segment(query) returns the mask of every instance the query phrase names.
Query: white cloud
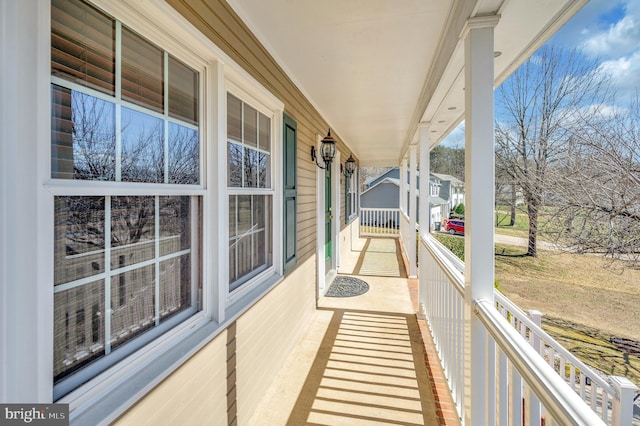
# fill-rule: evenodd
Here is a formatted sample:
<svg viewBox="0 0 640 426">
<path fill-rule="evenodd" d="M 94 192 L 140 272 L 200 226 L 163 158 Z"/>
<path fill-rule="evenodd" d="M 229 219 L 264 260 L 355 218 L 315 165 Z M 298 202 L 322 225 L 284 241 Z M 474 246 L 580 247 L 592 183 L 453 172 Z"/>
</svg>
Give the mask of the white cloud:
<svg viewBox="0 0 640 426">
<path fill-rule="evenodd" d="M 630 55 L 604 61 L 599 66 L 598 71 L 606 75 L 609 79 L 611 86 L 616 90 L 619 100 L 623 101 L 635 95 L 636 91 L 640 89 L 640 48 Z"/>
<path fill-rule="evenodd" d="M 585 53 L 592 56 L 611 57 L 616 57 L 627 54 L 637 49 L 640 39 L 640 21 L 639 17 L 628 14 L 627 15 L 609 27 L 606 31 L 598 32 L 586 40 L 582 46 Z"/>
</svg>

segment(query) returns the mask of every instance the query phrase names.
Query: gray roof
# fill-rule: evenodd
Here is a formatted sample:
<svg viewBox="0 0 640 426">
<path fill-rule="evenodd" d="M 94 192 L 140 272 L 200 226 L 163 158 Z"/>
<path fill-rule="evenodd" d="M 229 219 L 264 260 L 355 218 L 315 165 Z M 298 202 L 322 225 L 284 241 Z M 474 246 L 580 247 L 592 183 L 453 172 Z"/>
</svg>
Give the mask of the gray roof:
<svg viewBox="0 0 640 426">
<path fill-rule="evenodd" d="M 449 181 L 455 186 L 464 186 L 464 182 L 457 178 L 451 175 L 445 174 L 430 173 L 433 175 L 439 178 L 440 180 L 445 181 Z"/>
</svg>

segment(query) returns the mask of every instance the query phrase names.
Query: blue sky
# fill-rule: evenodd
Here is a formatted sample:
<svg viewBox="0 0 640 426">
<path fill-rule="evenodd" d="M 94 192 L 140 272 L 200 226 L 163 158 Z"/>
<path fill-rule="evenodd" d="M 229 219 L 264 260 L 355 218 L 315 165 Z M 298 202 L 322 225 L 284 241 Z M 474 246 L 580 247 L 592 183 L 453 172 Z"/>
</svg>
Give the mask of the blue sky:
<svg viewBox="0 0 640 426">
<path fill-rule="evenodd" d="M 580 49 L 586 59 L 595 60 L 599 63 L 599 70 L 609 76 L 610 84 L 617 94 L 617 100 L 621 103 L 627 103 L 640 88 L 640 0 L 591 0 L 547 42 L 560 47 L 571 49 L 576 47 Z M 464 133 L 463 124 L 449 134 L 442 143 L 446 146 L 464 147 Z"/>
<path fill-rule="evenodd" d="M 625 98 L 635 95 L 636 90 L 640 88 L 640 0 L 591 0 L 562 28 L 553 36 L 550 42 L 563 47 L 572 48 L 577 46 L 587 58 L 596 60 L 600 63 L 599 67 L 602 72 L 609 76 L 612 87 L 616 89 L 621 101 Z"/>
</svg>

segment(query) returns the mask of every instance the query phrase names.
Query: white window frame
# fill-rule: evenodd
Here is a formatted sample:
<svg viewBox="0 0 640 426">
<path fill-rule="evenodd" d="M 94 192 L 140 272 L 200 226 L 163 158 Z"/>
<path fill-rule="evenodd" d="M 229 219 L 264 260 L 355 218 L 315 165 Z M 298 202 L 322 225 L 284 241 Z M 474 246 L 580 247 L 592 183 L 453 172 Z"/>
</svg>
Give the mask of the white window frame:
<svg viewBox="0 0 640 426">
<path fill-rule="evenodd" d="M 281 127 L 284 104 L 273 95 L 181 15 L 164 1 L 90 0 L 92 4 L 193 68 L 200 72 L 200 150 L 201 182 L 181 194 L 202 196 L 201 277 L 203 285 L 202 310 L 56 402 L 69 404 L 71 421 L 79 418 L 88 423 L 108 423 L 116 418 L 174 371 L 196 351 L 224 330 L 226 326 L 278 283 L 282 275 L 281 254 L 282 218 L 281 195 Z M 84 181 L 81 187 L 71 180 L 51 179 L 51 64 L 50 60 L 51 14 L 49 1 L 34 7 L 28 2 L 20 2 L 20 10 L 28 10 L 31 14 L 22 16 L 18 24 L 38 22 L 28 33 L 34 38 L 24 38 L 17 44 L 41 53 L 34 65 L 23 71 L 32 82 L 33 92 L 27 93 L 27 102 L 34 117 L 29 121 L 36 128 L 31 132 L 21 132 L 35 135 L 37 150 L 30 146 L 23 151 L 31 155 L 15 159 L 23 171 L 18 176 L 31 178 L 20 188 L 32 188 L 25 204 L 34 209 L 26 214 L 18 229 L 25 230 L 27 220 L 36 230 L 18 243 L 17 252 L 32 251 L 36 260 L 35 272 L 26 274 L 28 280 L 24 289 L 14 291 L 20 298 L 15 302 L 26 313 L 20 317 L 30 334 L 11 334 L 20 344 L 1 353 L 11 353 L 10 364 L 35 386 L 20 391 L 31 401 L 50 402 L 53 394 L 53 327 L 53 298 L 54 196 L 108 194 L 113 195 L 173 195 L 175 191 L 171 184 L 144 185 L 144 190 L 139 186 L 114 182 Z M 272 111 L 272 142 L 277 148 L 273 155 L 273 181 L 275 193 L 273 203 L 274 277 L 256 285 L 245 297 L 228 300 L 227 253 L 226 215 L 220 216 L 221 207 L 227 203 L 226 180 L 226 86 L 232 84 L 246 91 Z M 14 386 L 0 377 L 2 388 Z M 153 377 L 139 374 L 153 371 Z M 186 346 L 177 347 L 179 342 L 185 342 Z M 21 107 L 18 112 L 23 113 L 28 109 Z M 22 78 L 20 88 L 25 89 Z"/>
<path fill-rule="evenodd" d="M 220 207 L 221 215 L 220 220 L 224 225 L 221 231 L 220 250 L 224 257 L 220 259 L 221 265 L 228 265 L 230 256 L 228 243 L 229 239 L 228 221 L 229 195 L 270 195 L 272 199 L 271 231 L 272 237 L 272 265 L 248 280 L 232 291 L 229 288 L 229 275 L 228 266 L 222 268 L 220 285 L 224 287 L 224 298 L 227 307 L 236 303 L 244 298 L 258 286 L 268 280 L 280 278 L 283 274 L 282 263 L 282 169 L 282 125 L 284 105 L 270 93 L 257 84 L 252 82 L 231 70 L 225 70 L 224 111 L 224 138 L 220 140 L 220 158 L 225 160 L 220 161 L 218 165 L 220 169 L 224 169 L 224 179 L 220 184 L 221 202 Z M 271 189 L 255 188 L 235 188 L 227 186 L 227 140 L 226 125 L 227 111 L 226 106 L 227 92 L 244 102 L 269 118 L 271 122 Z"/>
<path fill-rule="evenodd" d="M 51 178 L 51 137 L 41 138 L 41 150 L 48 158 L 46 170 L 40 170 L 39 177 L 47 190 L 51 210 L 47 214 L 46 224 L 49 229 L 54 228 L 53 199 L 57 196 L 161 196 L 165 195 L 198 196 L 202 201 L 200 210 L 202 229 L 199 236 L 200 245 L 205 249 L 211 242 L 206 230 L 212 227 L 211 223 L 216 213 L 208 208 L 208 199 L 214 195 L 208 190 L 207 157 L 207 146 L 211 136 L 206 125 L 208 120 L 206 104 L 214 96 L 207 77 L 210 73 L 211 64 L 193 51 L 189 42 L 181 43 L 164 32 L 159 25 L 153 24 L 145 15 L 148 9 L 138 10 L 119 2 L 103 0 L 90 0 L 91 4 L 117 20 L 117 27 L 121 23 L 192 68 L 199 73 L 199 165 L 200 183 L 187 185 L 159 183 L 84 181 Z M 211 296 L 213 282 L 209 279 L 211 267 L 205 260 L 206 251 L 194 246 L 192 256 L 198 256 L 202 286 L 201 309 L 174 327 L 148 343 L 141 349 L 131 354 L 54 402 L 70 404 L 70 411 L 81 410 L 85 404 L 90 404 L 92 399 L 98 397 L 116 384 L 122 382 L 136 370 L 155 359 L 198 327 L 210 320 L 212 315 Z M 64 80 L 64 87 L 77 88 L 84 92 L 113 103 L 119 103 L 137 111 L 144 109 L 93 90 Z M 61 80 L 51 75 L 50 57 L 48 55 L 47 71 L 49 86 Z M 50 247 L 53 256 L 53 236 L 42 236 L 42 245 Z M 52 318 L 45 318 L 43 329 L 51 330 L 51 341 L 53 341 L 53 330 L 50 325 Z M 48 380 L 53 395 L 53 375 L 51 371 Z M 50 25 L 50 2 L 47 6 L 48 25 Z M 46 46 L 47 56 L 50 51 L 50 36 Z M 53 271 L 51 271 L 49 285 L 53 285 Z M 46 348 L 53 360 L 53 348 Z M 49 301 L 53 307 L 53 296 Z"/>
</svg>

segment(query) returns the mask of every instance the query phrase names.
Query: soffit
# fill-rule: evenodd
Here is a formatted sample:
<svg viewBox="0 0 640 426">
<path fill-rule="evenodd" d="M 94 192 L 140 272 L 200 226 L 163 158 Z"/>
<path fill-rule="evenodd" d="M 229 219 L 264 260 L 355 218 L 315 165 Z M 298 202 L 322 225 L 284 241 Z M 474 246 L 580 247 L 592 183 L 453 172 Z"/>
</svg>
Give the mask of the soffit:
<svg viewBox="0 0 640 426">
<path fill-rule="evenodd" d="M 503 53 L 495 61 L 496 82 L 502 81 L 573 14 L 587 0 L 322 0 L 228 0 L 229 3 L 332 128 L 332 132 L 340 137 L 359 159 L 361 165 L 397 165 L 410 144 L 416 142 L 419 121 L 431 122 L 433 144 L 437 143 L 462 120 L 464 113 L 464 58 L 463 45 L 459 37 L 467 19 L 473 16 L 500 14 L 501 18 L 495 30 L 495 50 Z"/>
</svg>

